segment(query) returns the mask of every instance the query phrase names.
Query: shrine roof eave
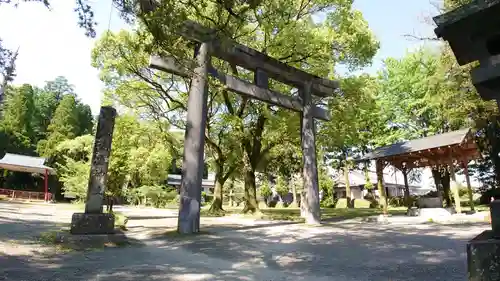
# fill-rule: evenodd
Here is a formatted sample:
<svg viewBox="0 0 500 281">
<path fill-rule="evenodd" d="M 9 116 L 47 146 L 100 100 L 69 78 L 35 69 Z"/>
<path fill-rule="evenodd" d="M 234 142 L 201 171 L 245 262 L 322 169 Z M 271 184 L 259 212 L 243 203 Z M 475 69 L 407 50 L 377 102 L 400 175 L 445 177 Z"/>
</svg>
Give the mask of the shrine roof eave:
<svg viewBox="0 0 500 281">
<path fill-rule="evenodd" d="M 482 17 L 482 14 L 492 8 L 500 4 L 500 0 L 494 0 L 480 1 L 474 0 L 469 3 L 461 6 L 455 9 L 443 14 L 437 16 L 433 18 L 434 21 L 437 26 L 435 32 L 438 37 L 442 37 L 445 36 L 446 31 L 455 24 L 462 21 L 469 20 L 472 22 L 478 18 Z"/>
<path fill-rule="evenodd" d="M 355 160 L 361 162 L 373 160 L 384 160 L 390 162 L 399 161 L 428 162 L 428 160 L 432 158 L 429 154 L 438 151 L 444 156 L 447 156 L 451 158 L 456 158 L 459 156 L 466 156 L 470 158 L 474 158 L 479 156 L 477 149 L 470 135 L 470 128 L 464 129 L 436 135 L 424 138 L 411 140 L 377 148 L 361 157 Z"/>
</svg>

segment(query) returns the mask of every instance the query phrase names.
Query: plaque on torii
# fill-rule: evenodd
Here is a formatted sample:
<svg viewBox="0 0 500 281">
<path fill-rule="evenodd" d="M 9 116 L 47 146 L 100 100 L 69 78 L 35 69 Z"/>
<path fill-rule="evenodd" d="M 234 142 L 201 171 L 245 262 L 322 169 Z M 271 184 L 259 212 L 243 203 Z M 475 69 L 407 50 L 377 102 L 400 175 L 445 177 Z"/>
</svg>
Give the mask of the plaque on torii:
<svg viewBox="0 0 500 281">
<path fill-rule="evenodd" d="M 221 82 L 227 89 L 238 94 L 301 113 L 301 134 L 303 158 L 303 180 L 305 196 L 301 201 L 301 212 L 307 223 L 315 224 L 320 223 L 320 212 L 315 139 L 314 119 L 326 120 L 330 119 L 328 111 L 312 103 L 312 95 L 323 97 L 331 95 L 339 88 L 339 82 L 321 78 L 285 64 L 258 51 L 218 35 L 216 31 L 192 21 L 186 21 L 177 32 L 181 36 L 196 43 L 195 58 L 192 62 L 180 63 L 173 57 L 167 57 L 151 56 L 150 67 L 159 70 L 185 77 L 192 77 L 187 106 L 187 123 L 185 135 L 183 165 L 178 224 L 178 232 L 183 233 L 192 233 L 199 232 L 201 188 L 203 166 L 204 144 L 204 137 L 207 114 L 208 85 L 207 80 L 209 75 Z M 222 72 L 211 65 L 212 56 L 254 72 L 254 84 Z M 299 92 L 299 97 L 290 96 L 268 89 L 269 77 L 297 88 Z"/>
</svg>

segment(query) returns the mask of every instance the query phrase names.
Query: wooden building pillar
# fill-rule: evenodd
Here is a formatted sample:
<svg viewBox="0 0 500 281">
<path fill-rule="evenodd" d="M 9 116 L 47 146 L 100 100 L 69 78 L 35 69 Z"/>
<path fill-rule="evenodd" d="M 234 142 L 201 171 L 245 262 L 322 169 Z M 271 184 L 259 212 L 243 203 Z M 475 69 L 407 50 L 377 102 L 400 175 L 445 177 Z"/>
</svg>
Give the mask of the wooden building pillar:
<svg viewBox="0 0 500 281">
<path fill-rule="evenodd" d="M 456 180 L 455 168 L 454 165 L 453 160 L 449 162 L 450 182 L 450 188 L 453 193 L 455 203 L 455 207 L 456 213 L 460 214 L 461 213 L 461 209 L 459 191 L 459 186 Z"/>
<path fill-rule="evenodd" d="M 45 195 L 44 197 L 44 201 L 47 202 L 49 201 L 48 182 L 48 171 L 49 170 L 45 169 L 44 174 L 44 191 Z"/>
<path fill-rule="evenodd" d="M 196 64 L 190 86 L 187 107 L 187 123 L 185 133 L 182 178 L 180 190 L 180 201 L 178 219 L 178 232 L 184 234 L 199 233 L 200 225 L 200 214 L 201 188 L 204 166 L 204 157 L 205 129 L 206 125 L 208 108 L 207 104 L 208 96 L 208 69 L 210 65 L 210 60 L 209 43 L 201 43 L 195 52 L 195 60 Z"/>
<path fill-rule="evenodd" d="M 387 198 L 386 193 L 383 182 L 383 164 L 380 160 L 376 160 L 376 167 L 377 181 L 377 185 L 379 193 L 379 204 L 382 208 L 385 215 L 387 214 Z"/>
<path fill-rule="evenodd" d="M 468 168 L 468 160 L 466 159 L 464 159 L 462 163 L 463 165 L 465 177 L 466 178 L 467 188 L 469 200 L 470 207 L 472 212 L 475 212 L 475 208 L 474 204 L 473 193 L 470 181 L 469 173 Z"/>
<path fill-rule="evenodd" d="M 299 92 L 302 98 L 303 108 L 301 126 L 302 153 L 303 155 L 303 184 L 306 198 L 301 198 L 301 213 L 305 219 L 306 223 L 311 224 L 321 224 L 319 193 L 318 175 L 316 158 L 315 129 L 313 115 L 313 107 L 311 91 L 311 82 L 306 82 Z"/>
</svg>

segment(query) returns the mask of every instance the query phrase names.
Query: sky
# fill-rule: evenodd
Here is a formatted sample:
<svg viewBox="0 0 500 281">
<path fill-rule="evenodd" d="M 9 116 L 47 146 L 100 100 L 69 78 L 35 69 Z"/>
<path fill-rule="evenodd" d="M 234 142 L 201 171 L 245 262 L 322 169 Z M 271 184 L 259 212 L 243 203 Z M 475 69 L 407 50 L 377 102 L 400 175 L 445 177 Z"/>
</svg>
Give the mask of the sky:
<svg viewBox="0 0 500 281">
<path fill-rule="evenodd" d="M 103 86 L 98 77 L 98 71 L 90 65 L 90 54 L 96 39 L 87 38 L 84 34 L 84 30 L 77 26 L 77 15 L 73 11 L 75 1 L 65 0 L 51 0 L 52 6 L 51 11 L 38 3 L 21 3 L 17 8 L 4 4 L 0 6 L 0 38 L 4 39 L 4 44 L 13 50 L 19 47 L 19 54 L 17 62 L 17 76 L 14 81 L 15 84 L 29 83 L 34 85 L 43 86 L 45 81 L 52 80 L 58 76 L 65 76 L 75 88 L 77 94 L 83 102 L 90 105 L 94 114 L 97 114 L 100 106 Z M 362 71 L 374 73 L 383 66 L 383 59 L 390 57 L 403 57 L 408 50 L 414 50 L 424 43 L 420 40 L 411 40 L 403 36 L 407 34 L 423 37 L 433 37 L 433 27 L 429 18 L 439 13 L 429 0 L 354 0 L 354 7 L 362 12 L 370 27 L 381 44 L 381 48 L 375 57 L 372 65 Z M 92 3 L 98 24 L 97 31 L 97 37 L 107 30 L 117 31 L 123 28 L 130 28 L 119 17 L 116 10 L 112 9 L 111 0 L 93 0 Z"/>
</svg>

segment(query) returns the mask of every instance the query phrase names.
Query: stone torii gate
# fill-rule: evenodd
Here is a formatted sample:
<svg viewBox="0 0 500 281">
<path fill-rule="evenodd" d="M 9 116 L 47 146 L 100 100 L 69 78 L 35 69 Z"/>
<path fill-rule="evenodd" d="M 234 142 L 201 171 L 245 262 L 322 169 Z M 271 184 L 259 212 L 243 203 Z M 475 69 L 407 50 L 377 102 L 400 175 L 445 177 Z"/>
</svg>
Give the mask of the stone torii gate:
<svg viewBox="0 0 500 281">
<path fill-rule="evenodd" d="M 296 111 L 302 113 L 301 134 L 303 158 L 303 181 L 306 197 L 301 206 L 301 212 L 307 223 L 316 224 L 320 223 L 320 214 L 314 119 L 326 120 L 330 119 L 328 112 L 324 109 L 316 106 L 312 103 L 312 95 L 325 97 L 333 94 L 335 89 L 339 88 L 339 82 L 321 78 L 285 64 L 258 51 L 238 43 L 230 39 L 218 36 L 216 31 L 191 21 L 186 21 L 181 28 L 177 31 L 179 35 L 196 43 L 194 63 L 180 64 L 174 57 L 164 57 L 152 56 L 150 63 L 151 68 L 186 77 L 192 77 L 187 106 L 187 126 L 185 134 L 182 179 L 180 191 L 181 198 L 179 208 L 178 229 L 179 233 L 192 233 L 199 232 L 200 216 L 201 183 L 202 179 L 204 147 L 204 138 L 207 115 L 208 85 L 208 74 L 220 81 L 227 89 L 239 94 L 271 104 Z M 216 69 L 210 64 L 212 56 L 254 72 L 254 84 L 227 74 Z M 289 96 L 268 89 L 269 77 L 298 89 L 300 97 Z"/>
</svg>

